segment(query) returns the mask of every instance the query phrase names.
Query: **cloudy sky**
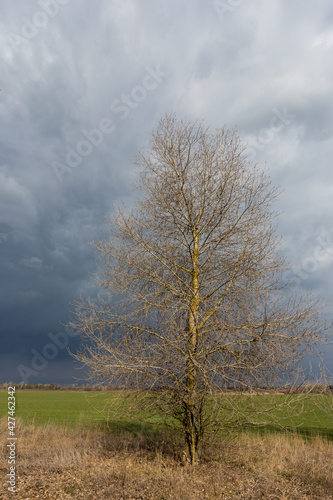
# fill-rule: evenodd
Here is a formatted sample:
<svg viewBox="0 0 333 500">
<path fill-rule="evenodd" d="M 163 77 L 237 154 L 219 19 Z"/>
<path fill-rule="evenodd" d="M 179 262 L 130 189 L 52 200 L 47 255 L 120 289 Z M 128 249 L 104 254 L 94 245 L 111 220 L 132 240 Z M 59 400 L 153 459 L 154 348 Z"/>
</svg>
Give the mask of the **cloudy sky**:
<svg viewBox="0 0 333 500">
<path fill-rule="evenodd" d="M 284 239 L 283 246 L 300 289 L 309 290 L 333 303 L 333 173 L 333 6 L 331 0 L 223 0 L 217 1 L 195 0 L 0 0 L 1 17 L 0 26 L 0 234 L 1 272 L 0 304 L 1 322 L 0 381 L 40 383 L 73 383 L 73 376 L 80 376 L 65 346 L 75 349 L 77 341 L 66 327 L 70 304 L 81 296 L 92 297 L 97 293 L 91 281 L 97 259 L 88 243 L 105 231 L 103 216 L 112 213 L 113 204 L 130 204 L 134 196 L 129 179 L 135 175 L 134 159 L 137 147 L 145 144 L 158 119 L 167 111 L 175 110 L 181 116 L 206 119 L 206 124 L 215 127 L 225 124 L 235 126 L 248 143 L 249 156 L 267 167 L 273 182 L 283 189 L 277 207 L 281 212 L 279 230 Z M 332 370 L 333 348 L 327 348 L 326 361 Z"/>
</svg>

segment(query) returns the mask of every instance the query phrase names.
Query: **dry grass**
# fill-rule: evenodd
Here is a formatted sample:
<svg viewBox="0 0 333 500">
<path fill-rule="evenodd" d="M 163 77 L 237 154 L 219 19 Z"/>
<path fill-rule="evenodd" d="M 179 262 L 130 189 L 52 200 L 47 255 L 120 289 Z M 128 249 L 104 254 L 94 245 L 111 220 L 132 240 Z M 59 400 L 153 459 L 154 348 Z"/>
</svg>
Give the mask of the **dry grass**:
<svg viewBox="0 0 333 500">
<path fill-rule="evenodd" d="M 1 477 L 0 499 L 50 499 L 54 500 L 79 499 L 151 499 L 155 500 L 172 499 L 192 500 L 201 499 L 333 499 L 333 443 L 320 438 L 307 442 L 296 436 L 275 435 L 263 438 L 246 434 L 222 441 L 204 450 L 205 460 L 192 470 L 182 459 L 182 453 L 177 451 L 177 446 L 166 435 L 154 441 L 143 436 L 131 437 L 114 437 L 100 431 L 77 430 L 73 431 L 52 426 L 38 427 L 33 425 L 25 426 L 18 424 L 17 435 L 17 464 L 18 470 L 17 491 L 15 495 L 7 492 L 6 477 L 8 471 L 6 442 L 2 448 L 0 462 Z M 6 436 L 6 420 L 1 420 L 1 436 Z"/>
</svg>

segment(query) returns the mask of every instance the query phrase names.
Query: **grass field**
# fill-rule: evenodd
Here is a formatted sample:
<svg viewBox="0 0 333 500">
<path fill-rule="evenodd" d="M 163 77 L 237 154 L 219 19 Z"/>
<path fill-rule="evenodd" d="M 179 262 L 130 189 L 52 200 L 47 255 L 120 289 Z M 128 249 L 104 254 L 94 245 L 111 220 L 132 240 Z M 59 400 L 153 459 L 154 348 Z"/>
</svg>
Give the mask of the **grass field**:
<svg viewBox="0 0 333 500">
<path fill-rule="evenodd" d="M 149 428 L 131 424 L 125 418 L 121 432 L 110 432 L 100 425 L 105 417 L 101 412 L 108 400 L 115 400 L 119 394 L 98 392 L 42 391 L 24 390 L 16 393 L 17 412 L 17 492 L 9 497 L 5 478 L 8 471 L 8 457 L 7 440 L 3 439 L 0 457 L 0 471 L 3 478 L 0 483 L 0 498 L 34 499 L 47 500 L 93 499 L 134 500 L 194 500 L 279 498 L 284 499 L 314 500 L 333 499 L 333 439 L 332 396 L 312 395 L 305 403 L 303 415 L 288 420 L 288 424 L 299 425 L 299 432 L 306 435 L 313 434 L 311 439 L 270 426 L 263 434 L 240 427 L 236 433 L 225 433 L 217 436 L 203 446 L 201 462 L 194 468 L 188 466 L 181 437 L 168 433 L 162 426 L 156 434 L 149 433 Z M 0 391 L 0 435 L 7 436 L 7 391 Z M 256 396 L 252 401 L 265 407 L 288 396 Z M 280 409 L 276 414 L 277 419 L 284 417 Z M 240 398 L 245 412 L 247 403 Z"/>
<path fill-rule="evenodd" d="M 26 423 L 35 423 L 36 425 L 53 424 L 71 427 L 100 425 L 105 421 L 107 413 L 105 409 L 107 405 L 112 406 L 112 401 L 122 397 L 117 393 L 94 392 L 25 390 L 16 392 L 16 416 Z M 285 414 L 284 407 L 275 411 L 275 415 L 287 429 L 297 428 L 298 432 L 305 435 L 314 434 L 320 434 L 333 440 L 333 396 L 321 395 L 310 395 L 303 403 L 303 408 L 301 412 L 301 404 L 295 399 L 294 407 L 295 415 L 283 421 Z M 294 396 L 276 395 L 268 395 L 264 396 L 251 396 L 251 404 L 257 403 L 262 406 L 269 405 L 289 399 L 293 401 Z M 7 415 L 7 391 L 0 391 L 0 417 Z M 129 429 L 137 429 L 141 425 L 132 423 L 123 418 L 123 425 Z M 276 431 L 278 427 L 272 423 L 263 429 Z M 245 409 L 246 403 L 240 398 L 241 403 Z M 257 420 L 260 422 L 260 415 Z"/>
<path fill-rule="evenodd" d="M 80 424 L 84 425 L 93 419 L 97 419 L 98 416 L 93 406 L 103 407 L 108 395 L 102 392 L 90 393 L 75 391 L 60 391 L 26 390 L 24 391 L 16 391 L 16 416 L 26 423 L 30 423 L 33 421 L 38 425 L 51 423 L 68 426 L 76 426 Z M 7 412 L 7 391 L 0 391 L 0 417 L 4 416 Z"/>
</svg>

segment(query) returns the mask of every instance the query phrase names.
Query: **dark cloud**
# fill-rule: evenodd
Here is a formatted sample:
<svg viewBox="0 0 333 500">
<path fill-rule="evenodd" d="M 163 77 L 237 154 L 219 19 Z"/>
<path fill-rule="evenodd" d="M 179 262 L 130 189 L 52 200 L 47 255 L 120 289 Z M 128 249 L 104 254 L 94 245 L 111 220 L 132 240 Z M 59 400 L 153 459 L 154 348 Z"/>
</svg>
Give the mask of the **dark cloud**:
<svg viewBox="0 0 333 500">
<path fill-rule="evenodd" d="M 103 216 L 112 212 L 114 202 L 133 203 L 134 197 L 129 179 L 135 175 L 134 157 L 138 146 L 145 144 L 156 121 L 165 111 L 173 109 L 192 118 L 204 117 L 211 126 L 236 125 L 248 142 L 252 158 L 268 165 L 273 182 L 285 188 L 277 207 L 282 213 L 278 229 L 284 237 L 283 249 L 291 261 L 301 289 L 310 290 L 332 301 L 333 242 L 332 207 L 332 92 L 333 10 L 328 0 L 318 2 L 278 0 L 230 3 L 224 13 L 214 7 L 216 2 L 187 1 L 83 0 L 51 0 L 7 2 L 0 0 L 2 16 L 0 23 L 0 227 L 1 277 L 0 300 L 2 348 L 0 358 L 1 380 L 19 381 L 22 377 L 17 368 L 21 364 L 30 369 L 34 353 L 40 353 L 51 341 L 49 335 L 64 331 L 71 303 L 81 295 L 93 297 L 96 292 L 91 280 L 96 264 L 94 252 L 88 243 L 105 231 Z M 73 362 L 66 350 L 58 348 L 58 354 L 43 369 L 30 376 L 30 382 L 72 382 Z M 327 360 L 332 364 L 333 352 L 328 349 Z M 72 338 L 69 343 L 76 345 L 78 340 Z"/>
</svg>

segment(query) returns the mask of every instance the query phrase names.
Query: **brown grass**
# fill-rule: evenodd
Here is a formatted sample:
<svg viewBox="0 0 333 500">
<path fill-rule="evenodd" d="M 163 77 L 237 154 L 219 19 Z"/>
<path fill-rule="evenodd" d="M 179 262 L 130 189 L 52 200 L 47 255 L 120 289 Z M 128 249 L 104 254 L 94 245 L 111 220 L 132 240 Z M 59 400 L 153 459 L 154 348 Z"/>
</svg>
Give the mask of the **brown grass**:
<svg viewBox="0 0 333 500">
<path fill-rule="evenodd" d="M 179 445 L 165 435 L 153 440 L 140 435 L 135 438 L 111 436 L 99 431 L 78 430 L 72 431 L 53 426 L 37 427 L 33 425 L 25 426 L 18 422 L 17 437 L 17 491 L 15 495 L 7 491 L 6 476 L 8 472 L 6 440 L 7 432 L 7 421 L 1 420 L 2 447 L 0 461 L 1 478 L 0 499 L 50 499 L 54 500 L 79 499 L 152 499 L 156 500 L 177 499 L 185 500 L 228 499 L 333 499 L 333 443 L 317 437 L 306 443 L 301 437 L 281 435 L 261 437 L 245 434 L 224 439 L 204 449 L 202 462 L 193 469 L 188 465 Z"/>
</svg>

